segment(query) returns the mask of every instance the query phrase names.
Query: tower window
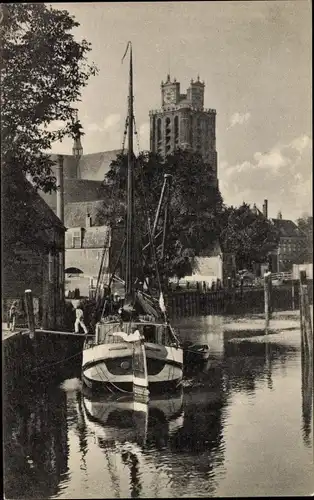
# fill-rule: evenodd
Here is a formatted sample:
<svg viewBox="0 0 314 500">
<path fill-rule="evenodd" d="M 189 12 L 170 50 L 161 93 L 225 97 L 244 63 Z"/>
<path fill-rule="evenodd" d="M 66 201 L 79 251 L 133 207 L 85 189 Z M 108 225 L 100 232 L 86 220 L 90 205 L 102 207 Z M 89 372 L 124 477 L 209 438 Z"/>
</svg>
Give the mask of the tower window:
<svg viewBox="0 0 314 500">
<path fill-rule="evenodd" d="M 165 142 L 168 147 L 167 148 L 168 152 L 170 148 L 171 132 L 171 121 L 169 117 L 167 117 L 165 121 Z"/>
<path fill-rule="evenodd" d="M 174 132 L 175 142 L 178 142 L 179 138 L 179 120 L 178 116 L 175 116 L 174 123 Z"/>
<path fill-rule="evenodd" d="M 159 118 L 157 122 L 157 140 L 158 142 L 161 141 L 161 119 Z"/>
</svg>

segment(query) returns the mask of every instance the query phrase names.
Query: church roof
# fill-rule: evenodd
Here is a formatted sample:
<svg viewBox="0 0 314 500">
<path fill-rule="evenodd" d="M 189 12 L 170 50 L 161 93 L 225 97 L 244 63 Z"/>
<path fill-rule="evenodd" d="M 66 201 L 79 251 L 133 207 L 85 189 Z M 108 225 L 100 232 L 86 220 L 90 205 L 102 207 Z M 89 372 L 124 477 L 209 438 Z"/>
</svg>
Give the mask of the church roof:
<svg viewBox="0 0 314 500">
<path fill-rule="evenodd" d="M 81 179 L 98 180 L 103 182 L 105 175 L 109 170 L 111 162 L 116 159 L 117 156 L 120 152 L 120 150 L 112 150 L 108 151 L 90 154 L 84 155 L 80 158 L 79 167 L 80 175 Z"/>
<path fill-rule="evenodd" d="M 102 152 L 88 154 L 84 154 L 78 159 L 71 155 L 63 155 L 64 159 L 64 179 L 72 178 L 95 181 L 103 181 L 106 174 L 109 170 L 111 162 L 112 162 L 122 150 L 111 150 Z M 53 154 L 50 158 L 55 162 L 57 162 L 57 155 Z"/>
</svg>

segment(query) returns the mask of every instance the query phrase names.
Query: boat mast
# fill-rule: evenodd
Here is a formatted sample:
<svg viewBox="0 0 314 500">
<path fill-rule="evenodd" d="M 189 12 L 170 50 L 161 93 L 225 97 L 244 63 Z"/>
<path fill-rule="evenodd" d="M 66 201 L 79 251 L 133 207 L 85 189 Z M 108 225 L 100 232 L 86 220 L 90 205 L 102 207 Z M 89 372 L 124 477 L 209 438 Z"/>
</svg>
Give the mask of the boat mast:
<svg viewBox="0 0 314 500">
<path fill-rule="evenodd" d="M 128 47 L 130 50 L 129 83 L 128 110 L 128 157 L 127 180 L 127 218 L 126 251 L 126 267 L 125 284 L 126 302 L 130 302 L 133 301 L 133 277 L 134 255 L 134 207 L 133 176 L 133 164 L 134 160 L 133 147 L 133 122 L 134 118 L 133 105 L 133 71 L 132 50 L 132 46 L 131 42 L 128 42 Z"/>
</svg>

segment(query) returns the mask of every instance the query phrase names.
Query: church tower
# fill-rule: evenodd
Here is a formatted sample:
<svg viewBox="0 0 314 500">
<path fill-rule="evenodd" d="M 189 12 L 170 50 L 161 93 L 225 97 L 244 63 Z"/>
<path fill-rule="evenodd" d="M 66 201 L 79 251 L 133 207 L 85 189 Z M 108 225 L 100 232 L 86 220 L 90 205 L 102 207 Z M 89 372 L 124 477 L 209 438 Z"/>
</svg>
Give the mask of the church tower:
<svg viewBox="0 0 314 500">
<path fill-rule="evenodd" d="M 173 152 L 176 148 L 189 149 L 200 153 L 206 162 L 210 165 L 217 184 L 217 163 L 216 140 L 216 110 L 212 109 L 204 109 L 204 97 L 205 85 L 198 76 L 196 81 L 191 80 L 190 85 L 185 95 L 180 93 L 180 83 L 174 78 L 172 82 L 169 73 L 166 82 L 161 82 L 161 109 L 150 111 L 150 151 L 157 152 L 164 157 Z"/>
<path fill-rule="evenodd" d="M 80 164 L 80 160 L 83 154 L 83 149 L 81 141 L 81 138 L 83 134 L 82 130 L 82 126 L 78 118 L 78 113 L 76 112 L 75 118 L 75 122 L 73 128 L 73 141 L 72 154 L 73 156 L 76 160 L 76 178 L 81 180 Z"/>
</svg>

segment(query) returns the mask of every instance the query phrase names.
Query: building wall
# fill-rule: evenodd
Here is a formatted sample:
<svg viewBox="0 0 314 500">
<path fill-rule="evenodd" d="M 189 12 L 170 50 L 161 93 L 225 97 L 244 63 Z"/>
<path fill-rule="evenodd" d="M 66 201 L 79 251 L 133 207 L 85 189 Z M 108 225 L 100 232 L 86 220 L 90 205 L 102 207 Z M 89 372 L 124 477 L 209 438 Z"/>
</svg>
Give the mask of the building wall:
<svg viewBox="0 0 314 500">
<path fill-rule="evenodd" d="M 213 280 L 215 283 L 218 279 L 222 281 L 223 277 L 223 263 L 222 259 L 220 255 L 214 255 L 216 256 L 204 257 L 196 257 L 195 261 L 196 265 L 195 269 L 191 277 L 184 278 L 188 281 L 204 281 L 210 286 Z"/>
<path fill-rule="evenodd" d="M 65 254 L 65 269 L 73 267 L 83 271 L 84 275 L 89 278 L 97 278 L 99 271 L 103 249 L 101 248 L 67 248 Z M 109 262 L 109 247 L 106 253 L 105 265 L 107 266 Z"/>
<path fill-rule="evenodd" d="M 16 264 L 8 268 L 5 264 L 3 265 L 2 286 L 2 299 L 4 317 L 6 317 L 9 308 L 14 300 L 18 300 L 18 311 L 20 315 L 20 322 L 24 325 L 26 319 L 24 305 L 24 291 L 31 288 L 34 300 L 34 311 L 37 319 L 44 328 L 55 328 L 62 327 L 63 310 L 64 302 L 64 285 L 63 258 L 64 246 L 59 248 L 48 253 L 44 250 L 38 248 L 38 253 L 30 249 L 19 252 L 17 254 Z M 59 237 L 54 234 L 56 239 Z"/>
<path fill-rule="evenodd" d="M 4 166 L 2 173 L 2 223 L 6 240 L 3 246 L 2 263 L 2 305 L 4 318 L 13 300 L 18 300 L 20 314 L 24 311 L 24 297 L 25 289 L 31 289 L 35 300 L 35 309 L 40 309 L 41 321 L 42 326 L 46 328 L 54 328 L 62 326 L 62 321 L 64 301 L 64 239 L 65 227 L 28 181 L 18 167 Z"/>
</svg>

